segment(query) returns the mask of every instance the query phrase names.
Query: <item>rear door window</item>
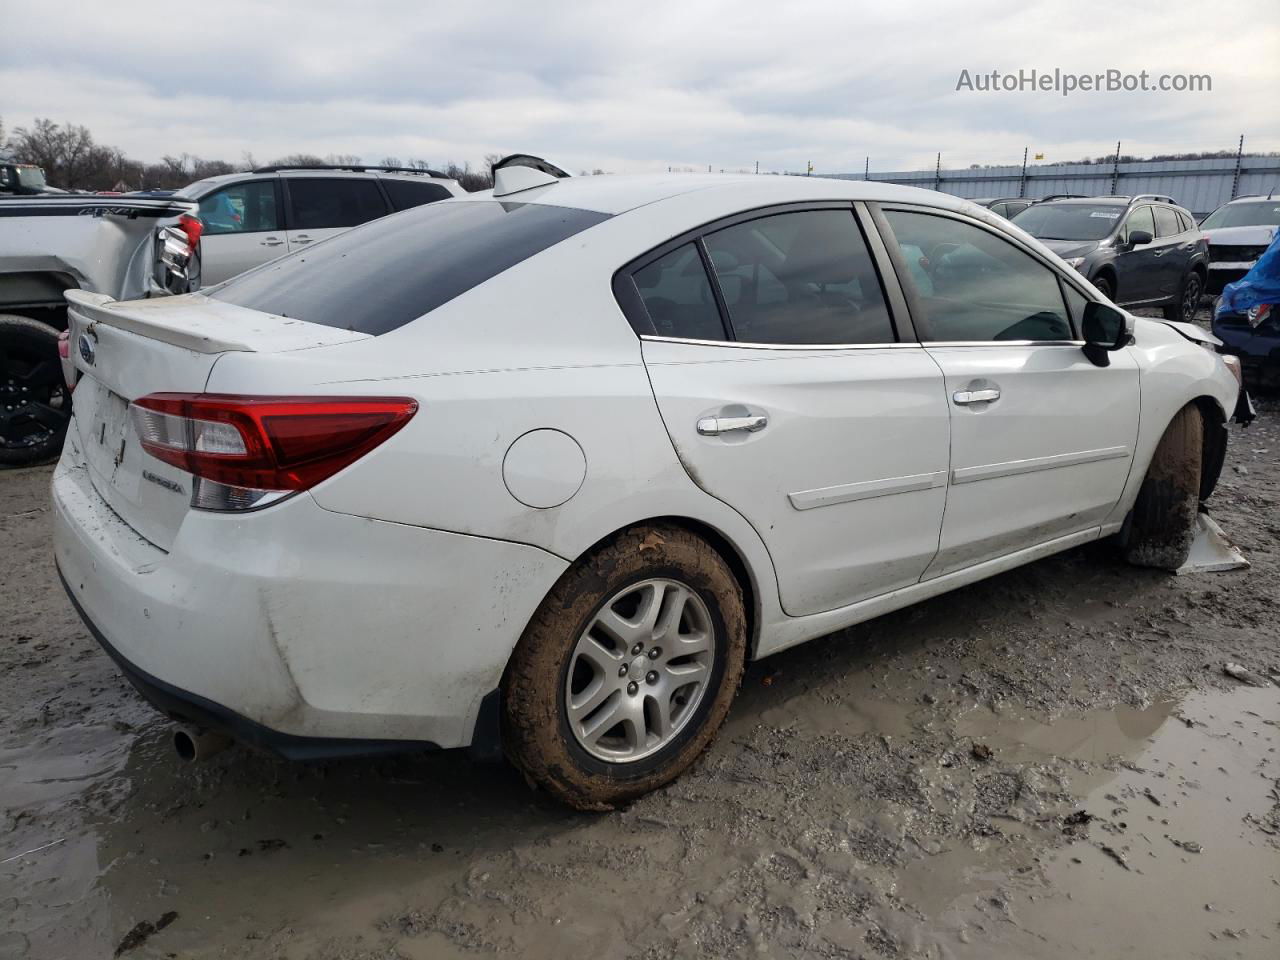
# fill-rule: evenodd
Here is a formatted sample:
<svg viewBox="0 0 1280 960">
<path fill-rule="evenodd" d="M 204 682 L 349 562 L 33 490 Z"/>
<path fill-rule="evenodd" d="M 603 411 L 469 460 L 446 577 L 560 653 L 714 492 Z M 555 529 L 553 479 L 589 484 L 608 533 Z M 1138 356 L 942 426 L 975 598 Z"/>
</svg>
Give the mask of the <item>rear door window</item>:
<svg viewBox="0 0 1280 960">
<path fill-rule="evenodd" d="M 1173 209 L 1166 207 L 1155 207 L 1156 235 L 1160 237 L 1175 236 L 1183 231 L 1177 215 Z"/>
<path fill-rule="evenodd" d="M 547 205 L 480 200 L 420 206 L 401 215 L 380 219 L 336 236 L 316 246 L 272 262 L 205 291 L 210 297 L 270 314 L 376 335 L 398 328 L 549 247 L 609 218 L 609 214 Z"/>
<path fill-rule="evenodd" d="M 896 338 L 876 269 L 859 227 L 851 210 L 808 210 L 774 215 L 741 223 L 710 233 L 703 239 L 727 309 L 736 341 L 767 344 L 871 344 L 895 342 Z"/>
<path fill-rule="evenodd" d="M 392 208 L 398 211 L 449 198 L 453 195 L 444 186 L 435 183 L 387 178 L 383 178 L 381 182 L 391 202 Z"/>
<path fill-rule="evenodd" d="M 389 210 L 374 179 L 298 177 L 286 179 L 289 199 L 289 230 L 302 230 L 352 227 L 386 215 Z"/>
</svg>

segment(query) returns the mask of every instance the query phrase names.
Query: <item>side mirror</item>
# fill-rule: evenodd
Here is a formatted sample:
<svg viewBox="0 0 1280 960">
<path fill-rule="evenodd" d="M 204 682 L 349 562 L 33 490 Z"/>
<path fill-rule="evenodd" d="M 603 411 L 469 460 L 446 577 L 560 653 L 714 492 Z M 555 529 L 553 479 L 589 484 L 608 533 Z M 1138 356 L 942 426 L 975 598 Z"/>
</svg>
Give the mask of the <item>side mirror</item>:
<svg viewBox="0 0 1280 960">
<path fill-rule="evenodd" d="M 1134 320 L 1127 313 L 1105 303 L 1091 301 L 1086 304 L 1082 320 L 1082 334 L 1085 341 L 1084 353 L 1091 362 L 1100 367 L 1110 366 L 1109 353 L 1126 347 L 1133 340 Z"/>
<path fill-rule="evenodd" d="M 1128 248 L 1131 250 L 1139 246 L 1146 245 L 1153 242 L 1153 236 L 1150 232 L 1143 230 L 1133 230 L 1128 235 Z"/>
</svg>

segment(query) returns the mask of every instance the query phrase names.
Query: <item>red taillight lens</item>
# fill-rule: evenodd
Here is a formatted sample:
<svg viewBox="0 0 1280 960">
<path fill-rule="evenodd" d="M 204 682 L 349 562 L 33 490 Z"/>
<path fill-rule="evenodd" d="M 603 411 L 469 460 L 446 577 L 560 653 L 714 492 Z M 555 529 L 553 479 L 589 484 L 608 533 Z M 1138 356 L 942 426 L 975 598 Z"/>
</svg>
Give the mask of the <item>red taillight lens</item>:
<svg viewBox="0 0 1280 960">
<path fill-rule="evenodd" d="M 181 214 L 178 220 L 178 225 L 185 235 L 192 252 L 197 248 L 204 229 L 203 223 L 197 218 L 188 214 Z"/>
<path fill-rule="evenodd" d="M 357 460 L 400 430 L 417 411 L 417 402 L 407 398 L 268 396 L 158 393 L 141 398 L 133 403 L 133 416 L 142 447 L 154 457 L 216 484 L 253 491 L 300 491 L 314 486 Z"/>
</svg>

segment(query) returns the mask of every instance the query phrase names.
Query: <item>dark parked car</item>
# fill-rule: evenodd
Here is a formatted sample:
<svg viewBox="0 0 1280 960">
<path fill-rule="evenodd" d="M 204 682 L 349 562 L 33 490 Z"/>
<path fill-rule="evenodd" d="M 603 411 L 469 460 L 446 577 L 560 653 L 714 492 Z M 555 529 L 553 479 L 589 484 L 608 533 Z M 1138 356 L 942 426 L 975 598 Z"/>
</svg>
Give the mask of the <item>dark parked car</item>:
<svg viewBox="0 0 1280 960">
<path fill-rule="evenodd" d="M 1280 387 L 1280 239 L 1275 237 L 1240 281 L 1230 284 L 1215 304 L 1212 330 L 1223 342 L 1220 352 L 1239 356 L 1244 376 L 1255 386 L 1270 388 Z"/>
<path fill-rule="evenodd" d="M 1207 283 L 1208 247 L 1191 214 L 1163 195 L 1141 195 L 1132 197 L 1103 197 L 1055 200 L 1036 203 L 1015 217 L 1014 223 L 1036 237 L 1094 284 L 1106 297 L 1126 308 L 1161 308 L 1167 320 L 1192 321 Z"/>
<path fill-rule="evenodd" d="M 1008 219 L 1012 219 L 1016 215 L 1032 205 L 1035 201 L 1024 198 L 980 198 L 971 200 L 972 202 L 990 209 L 995 213 Z"/>
<path fill-rule="evenodd" d="M 1280 305 L 1259 305 L 1241 313 L 1228 313 L 1213 317 L 1212 331 L 1224 343 L 1219 352 L 1239 357 L 1245 381 L 1251 388 L 1273 390 L 1280 388 Z"/>
</svg>

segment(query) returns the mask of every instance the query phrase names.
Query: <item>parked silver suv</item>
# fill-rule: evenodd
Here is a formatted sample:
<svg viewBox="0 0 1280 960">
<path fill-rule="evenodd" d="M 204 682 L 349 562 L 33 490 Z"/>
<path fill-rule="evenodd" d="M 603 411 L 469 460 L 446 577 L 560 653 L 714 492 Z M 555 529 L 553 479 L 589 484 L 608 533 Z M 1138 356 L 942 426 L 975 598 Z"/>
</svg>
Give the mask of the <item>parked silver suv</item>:
<svg viewBox="0 0 1280 960">
<path fill-rule="evenodd" d="M 201 269 L 200 286 L 211 286 L 261 264 L 358 225 L 390 213 L 465 193 L 457 182 L 434 171 L 400 167 L 339 165 L 320 167 L 266 166 L 247 173 L 223 175 L 198 181 L 176 192 L 175 197 L 199 202 Z"/>
</svg>

